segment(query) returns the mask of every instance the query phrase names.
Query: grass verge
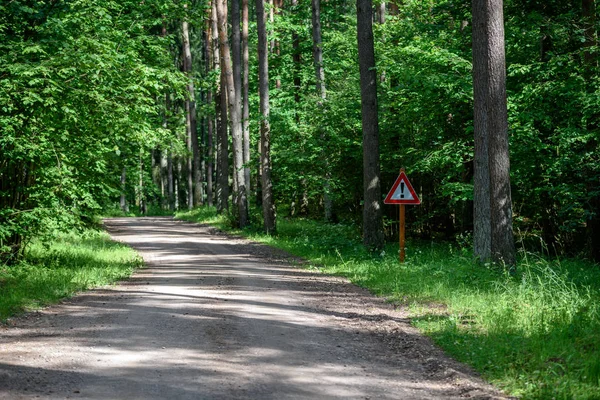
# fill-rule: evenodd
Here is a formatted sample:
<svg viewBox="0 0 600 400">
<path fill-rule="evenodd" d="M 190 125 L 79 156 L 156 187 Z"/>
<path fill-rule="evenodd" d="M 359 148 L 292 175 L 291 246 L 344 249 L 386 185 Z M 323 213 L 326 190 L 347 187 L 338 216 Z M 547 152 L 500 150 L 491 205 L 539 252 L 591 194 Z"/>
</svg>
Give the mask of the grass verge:
<svg viewBox="0 0 600 400">
<path fill-rule="evenodd" d="M 600 399 L 600 270 L 597 265 L 578 260 L 550 260 L 528 253 L 521 253 L 516 276 L 494 267 L 474 264 L 470 251 L 445 243 L 408 243 L 406 264 L 399 265 L 397 260 L 398 246 L 389 244 L 381 254 L 373 255 L 365 251 L 360 243 L 360 232 L 355 226 L 330 225 L 308 220 L 279 218 L 277 236 L 267 236 L 252 228 L 244 231 L 232 230 L 226 217 L 216 215 L 214 209 L 203 208 L 176 215 L 182 219 L 206 223 L 288 251 L 310 261 L 309 265 L 328 273 L 346 276 L 352 281 L 411 310 L 413 324 L 457 359 L 471 365 L 487 379 L 510 394 L 526 399 Z"/>
<path fill-rule="evenodd" d="M 94 230 L 87 230 L 80 233 L 58 234 L 51 243 L 42 243 L 36 240 L 29 246 L 23 260 L 13 266 L 0 266 L 0 321 L 21 312 L 31 311 L 56 302 L 83 290 L 113 283 L 129 276 L 134 270 L 142 265 L 141 258 L 131 249 L 124 245 L 111 241 L 107 233 Z"/>
</svg>

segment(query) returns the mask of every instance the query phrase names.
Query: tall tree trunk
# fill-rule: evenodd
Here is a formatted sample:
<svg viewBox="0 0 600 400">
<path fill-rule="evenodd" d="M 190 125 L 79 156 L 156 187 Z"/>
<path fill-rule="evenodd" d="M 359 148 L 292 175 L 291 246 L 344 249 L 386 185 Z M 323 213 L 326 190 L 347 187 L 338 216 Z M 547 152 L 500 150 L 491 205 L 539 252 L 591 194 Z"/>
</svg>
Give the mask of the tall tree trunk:
<svg viewBox="0 0 600 400">
<path fill-rule="evenodd" d="M 248 0 L 242 0 L 242 60 L 243 64 L 242 95 L 242 110 L 243 150 L 244 172 L 244 177 L 246 188 L 247 198 L 249 199 L 251 195 L 250 157 L 250 135 L 249 112 L 249 60 L 248 37 L 249 17 Z"/>
<path fill-rule="evenodd" d="M 363 134 L 363 173 L 364 197 L 363 220 L 363 243 L 368 249 L 379 250 L 384 246 L 384 240 L 380 178 L 379 137 L 377 95 L 374 46 L 372 25 L 373 19 L 373 9 L 372 0 L 357 0 L 357 34 L 360 77 L 362 126 Z"/>
<path fill-rule="evenodd" d="M 141 214 L 146 214 L 147 209 L 146 206 L 146 199 L 143 176 L 144 170 L 143 151 L 140 147 L 139 156 L 139 188 L 138 195 L 139 209 Z"/>
<path fill-rule="evenodd" d="M 215 93 L 216 118 L 217 138 L 216 144 L 217 160 L 217 212 L 221 213 L 229 209 L 228 199 L 229 197 L 229 181 L 228 183 L 229 169 L 228 142 L 227 135 L 227 101 L 226 97 L 224 72 L 220 64 L 220 58 L 217 15 L 217 2 L 220 0 L 212 0 L 212 7 L 211 21 L 212 27 L 212 47 L 214 68 L 220 72 L 219 86 Z"/>
<path fill-rule="evenodd" d="M 197 140 L 197 123 L 196 116 L 195 93 L 192 77 L 192 59 L 190 45 L 188 21 L 184 18 L 182 24 L 183 69 L 188 79 L 187 87 L 188 97 L 185 102 L 186 116 L 186 143 L 188 150 L 187 162 L 188 200 L 187 199 L 188 209 L 192 209 L 194 205 L 194 182 L 199 175 L 199 156 Z"/>
<path fill-rule="evenodd" d="M 168 174 L 167 172 L 168 168 L 167 151 L 162 149 L 161 154 L 161 162 L 160 166 L 161 174 L 161 185 L 162 209 L 165 210 L 169 209 L 168 185 Z"/>
<path fill-rule="evenodd" d="M 299 108 L 300 98 L 301 80 L 300 76 L 301 70 L 301 58 L 300 41 L 298 33 L 295 28 L 292 33 L 292 47 L 293 73 L 294 95 L 294 100 L 296 104 L 296 108 Z M 292 12 L 297 12 L 296 8 L 298 4 L 298 0 L 292 0 L 291 3 L 292 8 Z M 299 116 L 296 110 L 296 122 L 299 122 Z"/>
<path fill-rule="evenodd" d="M 225 210 L 229 210 L 229 159 L 228 136 L 228 124 L 227 101 L 227 96 L 225 78 L 223 69 L 221 69 L 220 78 L 220 88 L 218 96 L 219 108 L 218 131 L 218 142 L 217 146 L 218 158 L 218 185 L 220 188 L 220 195 L 221 211 Z"/>
<path fill-rule="evenodd" d="M 232 138 L 234 165 L 234 180 L 237 184 L 234 193 L 234 200 L 237 205 L 238 213 L 238 224 L 241 229 L 248 224 L 248 209 L 243 167 L 243 151 L 241 117 L 241 101 L 240 94 L 241 90 L 237 91 L 234 76 L 227 32 L 227 4 L 226 0 L 219 0 L 217 3 L 217 13 L 219 37 L 219 46 L 221 58 L 221 67 L 224 72 L 230 123 Z M 238 55 L 235 59 L 238 64 L 235 70 L 240 71 L 240 61 L 239 53 L 240 49 L 239 20 L 239 0 L 234 0 L 238 6 L 233 7 L 237 15 L 237 37 L 234 36 L 233 41 L 237 42 L 236 48 Z M 241 89 L 241 78 L 238 83 Z"/>
<path fill-rule="evenodd" d="M 586 81 L 587 92 L 592 93 L 597 90 L 593 78 L 597 73 L 597 56 L 596 52 L 590 49 L 597 46 L 596 17 L 596 9 L 595 0 L 582 0 L 582 15 L 584 26 L 585 41 L 583 45 L 585 49 L 584 56 L 584 74 Z M 596 195 L 592 195 L 588 203 L 588 211 L 590 216 L 587 222 L 588 244 L 589 254 L 594 261 L 600 262 L 600 196 Z M 597 179 L 588 178 L 587 189 L 588 193 L 597 193 L 600 185 Z M 592 153 L 598 150 L 598 140 L 590 138 L 586 146 L 586 150 Z M 598 130 L 597 119 L 597 114 L 595 119 L 591 117 L 586 127 L 588 131 Z M 586 168 L 586 176 L 591 177 L 598 173 L 590 168 Z"/>
<path fill-rule="evenodd" d="M 322 39 L 320 13 L 320 0 L 312 0 L 312 25 L 313 47 L 313 59 L 315 71 L 316 87 L 317 94 L 320 96 L 319 104 L 319 108 L 322 108 L 326 99 L 326 91 L 324 67 L 323 62 Z M 324 168 L 323 197 L 324 209 L 324 217 L 327 222 L 332 220 L 333 205 L 330 193 L 330 170 L 327 151 L 324 149 L 321 155 L 323 160 Z M 320 136 L 324 147 L 326 143 L 325 133 L 321 132 Z"/>
<path fill-rule="evenodd" d="M 269 118 L 270 108 L 269 99 L 268 48 L 266 28 L 266 18 L 264 6 L 264 0 L 256 0 L 258 43 L 259 73 L 260 113 L 261 129 L 261 158 L 262 180 L 262 201 L 264 224 L 264 230 L 269 234 L 276 232 L 276 213 L 273 195 L 271 176 L 270 141 L 270 129 Z"/>
<path fill-rule="evenodd" d="M 474 255 L 482 261 L 491 260 L 513 266 L 516 262 L 516 252 L 513 238 L 511 193 L 509 172 L 510 168 L 509 162 L 504 35 L 502 0 L 473 0 L 472 6 L 473 16 L 473 73 L 474 95 L 474 126 L 475 146 L 474 169 Z"/>
<path fill-rule="evenodd" d="M 295 106 L 294 108 L 295 120 L 298 125 L 300 122 L 300 116 L 298 111 L 300 108 L 301 74 L 301 59 L 300 38 L 296 29 L 293 29 L 292 34 L 292 49 L 293 72 L 293 89 Z M 307 180 L 304 178 L 300 180 L 302 191 L 302 198 L 300 204 L 300 212 L 303 216 L 308 214 L 309 199 L 307 187 Z M 291 0 L 291 11 L 297 13 L 298 0 Z M 291 208 L 292 216 L 295 211 L 295 195 Z M 300 149 L 303 154 L 306 151 L 303 144 Z"/>
<path fill-rule="evenodd" d="M 207 164 L 206 179 L 207 185 L 206 189 L 207 199 L 207 203 L 209 207 L 213 206 L 213 168 L 214 162 L 213 158 L 214 156 L 213 152 L 214 122 L 213 116 L 209 114 L 206 118 L 207 120 L 207 139 L 206 143 L 207 149 Z M 213 53 L 211 47 L 212 34 L 211 27 L 211 21 L 209 20 L 206 24 L 205 40 L 204 44 L 205 58 L 205 72 L 208 77 L 210 70 L 213 66 Z M 207 90 L 206 103 L 208 105 L 212 104 L 213 98 L 213 93 L 212 89 Z"/>
</svg>

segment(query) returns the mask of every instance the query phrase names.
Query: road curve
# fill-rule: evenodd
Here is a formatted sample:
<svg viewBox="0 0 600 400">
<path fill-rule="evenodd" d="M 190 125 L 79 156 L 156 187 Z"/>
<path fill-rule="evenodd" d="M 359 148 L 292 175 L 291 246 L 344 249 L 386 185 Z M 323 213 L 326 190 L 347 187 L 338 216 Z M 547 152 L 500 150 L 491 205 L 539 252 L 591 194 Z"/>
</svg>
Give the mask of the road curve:
<svg viewBox="0 0 600 400">
<path fill-rule="evenodd" d="M 147 266 L 121 285 L 86 292 L 56 306 L 13 320 L 11 325 L 0 329 L 0 399 L 325 399 L 498 399 L 504 397 L 465 368 L 447 357 L 409 325 L 404 314 L 342 279 L 294 268 L 263 246 L 213 233 L 208 227 L 161 217 L 107 219 L 104 224 L 114 238 L 130 245 L 142 255 Z"/>
</svg>

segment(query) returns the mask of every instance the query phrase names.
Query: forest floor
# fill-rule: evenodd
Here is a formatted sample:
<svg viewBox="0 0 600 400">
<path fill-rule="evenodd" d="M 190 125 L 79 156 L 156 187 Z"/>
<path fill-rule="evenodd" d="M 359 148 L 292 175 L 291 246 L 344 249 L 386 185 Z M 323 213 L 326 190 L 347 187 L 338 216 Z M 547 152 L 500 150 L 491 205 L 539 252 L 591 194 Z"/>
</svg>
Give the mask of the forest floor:
<svg viewBox="0 0 600 400">
<path fill-rule="evenodd" d="M 146 267 L 121 284 L 84 293 L 44 310 L 12 319 L 0 329 L 0 399 L 313 399 L 504 399 L 503 395 L 480 379 L 471 370 L 448 357 L 410 325 L 407 312 L 396 308 L 344 279 L 296 268 L 301 261 L 281 251 L 237 237 L 227 236 L 209 227 L 163 217 L 107 219 L 104 224 L 114 238 L 130 245 L 143 256 Z"/>
</svg>

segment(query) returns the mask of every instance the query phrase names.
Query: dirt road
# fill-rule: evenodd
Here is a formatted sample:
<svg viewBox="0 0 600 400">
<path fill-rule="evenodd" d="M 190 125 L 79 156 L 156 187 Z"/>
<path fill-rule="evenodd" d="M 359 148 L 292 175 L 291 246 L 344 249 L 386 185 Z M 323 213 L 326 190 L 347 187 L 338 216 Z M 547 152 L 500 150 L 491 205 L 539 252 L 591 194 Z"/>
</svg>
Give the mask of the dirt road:
<svg viewBox="0 0 600 400">
<path fill-rule="evenodd" d="M 13 320 L 11 326 L 0 328 L 0 399 L 333 399 L 409 399 L 502 398 L 499 394 L 463 367 L 448 358 L 410 327 L 404 314 L 343 280 L 293 268 L 281 253 L 262 246 L 211 232 L 209 228 L 168 218 L 107 219 L 106 226 L 113 237 L 134 247 L 144 258 L 147 266 L 121 285 L 81 294 L 57 306 Z"/>
</svg>

